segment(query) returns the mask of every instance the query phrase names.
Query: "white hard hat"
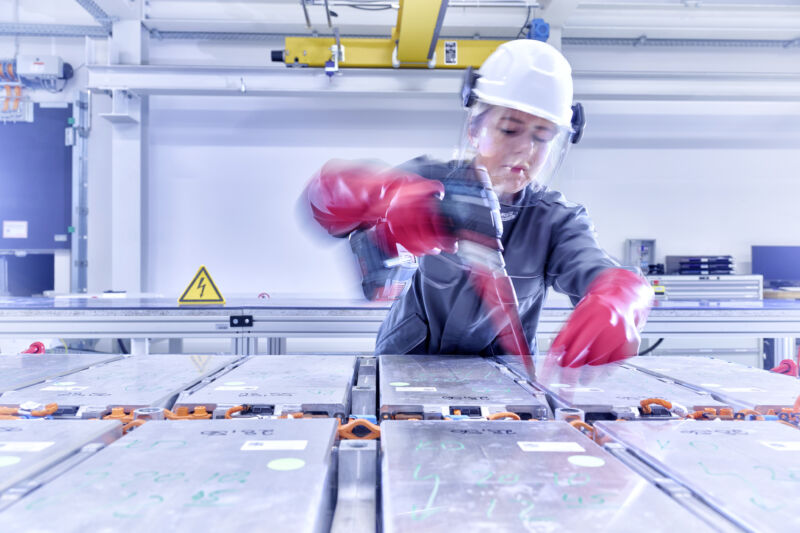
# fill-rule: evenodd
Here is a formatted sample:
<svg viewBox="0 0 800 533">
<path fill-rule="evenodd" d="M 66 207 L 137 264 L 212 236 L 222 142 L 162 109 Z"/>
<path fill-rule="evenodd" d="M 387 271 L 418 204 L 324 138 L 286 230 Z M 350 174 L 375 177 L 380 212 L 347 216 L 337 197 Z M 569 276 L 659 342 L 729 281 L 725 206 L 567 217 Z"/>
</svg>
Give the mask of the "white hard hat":
<svg viewBox="0 0 800 533">
<path fill-rule="evenodd" d="M 573 114 L 572 108 L 573 90 L 571 67 L 567 60 L 557 49 L 546 43 L 537 40 L 521 39 L 503 43 L 486 59 L 479 70 L 473 93 L 480 100 L 487 103 L 515 109 L 549 120 L 559 126 L 570 126 Z"/>
</svg>

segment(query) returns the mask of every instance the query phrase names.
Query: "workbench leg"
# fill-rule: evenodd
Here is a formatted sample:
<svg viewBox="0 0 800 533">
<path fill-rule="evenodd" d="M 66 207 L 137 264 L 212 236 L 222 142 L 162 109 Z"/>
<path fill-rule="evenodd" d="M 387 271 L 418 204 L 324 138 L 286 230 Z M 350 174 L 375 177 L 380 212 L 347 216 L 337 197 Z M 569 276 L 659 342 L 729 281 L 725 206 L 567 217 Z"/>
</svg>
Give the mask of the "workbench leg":
<svg viewBox="0 0 800 533">
<path fill-rule="evenodd" d="M 131 347 L 130 351 L 131 355 L 145 355 L 149 354 L 150 339 L 146 338 L 132 338 L 130 341 Z"/>
<path fill-rule="evenodd" d="M 270 337 L 267 339 L 268 343 L 268 348 L 267 353 L 270 355 L 277 355 L 286 354 L 287 349 L 286 344 L 286 338 L 274 337 Z"/>
<path fill-rule="evenodd" d="M 183 338 L 170 338 L 168 341 L 168 353 L 173 354 L 183 354 Z"/>
<path fill-rule="evenodd" d="M 774 339 L 774 359 L 776 365 L 785 359 L 790 359 L 796 361 L 797 357 L 797 354 L 795 350 L 795 337 L 781 337 Z"/>
</svg>

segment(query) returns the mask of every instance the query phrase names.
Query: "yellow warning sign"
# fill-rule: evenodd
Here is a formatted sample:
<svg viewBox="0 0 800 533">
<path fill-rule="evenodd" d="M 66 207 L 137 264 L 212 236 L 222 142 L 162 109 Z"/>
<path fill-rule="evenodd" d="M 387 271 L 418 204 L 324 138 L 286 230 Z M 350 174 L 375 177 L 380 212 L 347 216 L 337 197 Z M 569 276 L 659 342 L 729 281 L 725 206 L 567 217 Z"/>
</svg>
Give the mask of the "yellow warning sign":
<svg viewBox="0 0 800 533">
<path fill-rule="evenodd" d="M 181 296 L 178 300 L 179 305 L 188 304 L 225 304 L 225 299 L 210 276 L 205 266 L 201 266 L 196 274 Z"/>
<path fill-rule="evenodd" d="M 206 368 L 210 359 L 210 355 L 191 355 L 191 360 L 195 365 L 199 373 L 202 373 L 206 371 Z"/>
</svg>

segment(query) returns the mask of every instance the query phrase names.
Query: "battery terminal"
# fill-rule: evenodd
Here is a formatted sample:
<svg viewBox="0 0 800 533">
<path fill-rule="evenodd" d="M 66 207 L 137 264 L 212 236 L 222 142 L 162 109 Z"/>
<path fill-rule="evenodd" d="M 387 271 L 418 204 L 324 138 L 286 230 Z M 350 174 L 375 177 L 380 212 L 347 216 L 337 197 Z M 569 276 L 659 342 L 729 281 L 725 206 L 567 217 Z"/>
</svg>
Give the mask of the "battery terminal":
<svg viewBox="0 0 800 533">
<path fill-rule="evenodd" d="M 190 415 L 189 408 L 185 406 L 178 407 L 174 413 L 166 408 L 164 411 L 164 415 L 167 420 L 192 420 L 209 419 L 213 416 L 209 413 L 204 405 L 198 405 Z"/>
</svg>

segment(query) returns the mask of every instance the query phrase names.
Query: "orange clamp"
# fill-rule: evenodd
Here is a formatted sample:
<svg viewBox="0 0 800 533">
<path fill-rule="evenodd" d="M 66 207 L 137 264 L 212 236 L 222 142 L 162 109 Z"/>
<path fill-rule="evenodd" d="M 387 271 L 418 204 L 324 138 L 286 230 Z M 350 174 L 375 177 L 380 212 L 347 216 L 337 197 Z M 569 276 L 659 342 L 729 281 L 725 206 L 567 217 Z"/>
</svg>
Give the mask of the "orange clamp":
<svg viewBox="0 0 800 533">
<path fill-rule="evenodd" d="M 587 434 L 590 438 L 594 439 L 595 435 L 595 429 L 590 425 L 580 420 L 574 420 L 569 422 L 570 425 L 575 428 L 582 432 Z"/>
<path fill-rule="evenodd" d="M 372 440 L 378 439 L 380 436 L 380 427 L 364 419 L 355 419 L 346 424 L 342 425 L 341 420 L 339 422 L 338 434 L 341 439 Z M 353 432 L 358 428 L 366 429 L 367 433 L 360 436 Z"/>
<path fill-rule="evenodd" d="M 489 415 L 488 420 L 497 420 L 508 419 L 520 421 L 521 417 L 517 414 L 512 412 L 500 412 Z"/>
<path fill-rule="evenodd" d="M 650 406 L 653 405 L 659 405 L 669 410 L 673 409 L 672 408 L 672 403 L 666 400 L 658 398 L 647 398 L 640 402 L 641 407 L 644 414 L 651 414 L 652 410 Z"/>
<path fill-rule="evenodd" d="M 232 415 L 238 412 L 244 411 L 246 406 L 242 405 L 238 405 L 240 406 L 235 406 L 228 409 L 225 414 L 225 418 L 227 419 L 231 419 L 235 418 Z"/>
<path fill-rule="evenodd" d="M 122 427 L 123 435 L 126 434 L 133 429 L 140 426 L 144 424 L 148 420 L 142 419 L 136 419 L 126 424 Z"/>
</svg>

